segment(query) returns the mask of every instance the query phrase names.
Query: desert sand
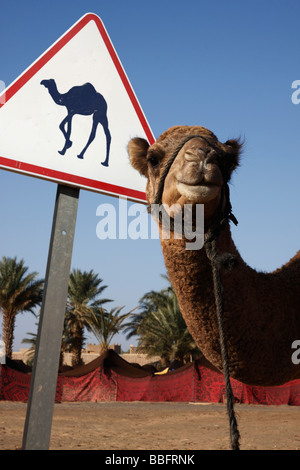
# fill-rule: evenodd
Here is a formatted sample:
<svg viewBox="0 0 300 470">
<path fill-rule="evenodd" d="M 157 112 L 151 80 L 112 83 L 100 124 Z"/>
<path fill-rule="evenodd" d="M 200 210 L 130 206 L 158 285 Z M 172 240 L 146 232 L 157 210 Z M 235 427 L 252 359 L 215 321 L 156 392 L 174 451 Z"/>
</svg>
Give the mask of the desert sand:
<svg viewBox="0 0 300 470">
<path fill-rule="evenodd" d="M 100 403 L 67 403 L 55 404 L 50 446 L 50 450 L 166 450 L 174 451 L 181 450 L 191 451 L 204 450 L 230 450 L 229 431 L 227 412 L 224 404 L 124 402 L 102 402 Z M 300 408 L 286 405 L 278 406 L 248 405 L 237 404 L 236 411 L 241 438 L 241 450 L 300 450 Z M 21 450 L 27 403 L 1 401 L 0 406 L 0 450 Z"/>
</svg>

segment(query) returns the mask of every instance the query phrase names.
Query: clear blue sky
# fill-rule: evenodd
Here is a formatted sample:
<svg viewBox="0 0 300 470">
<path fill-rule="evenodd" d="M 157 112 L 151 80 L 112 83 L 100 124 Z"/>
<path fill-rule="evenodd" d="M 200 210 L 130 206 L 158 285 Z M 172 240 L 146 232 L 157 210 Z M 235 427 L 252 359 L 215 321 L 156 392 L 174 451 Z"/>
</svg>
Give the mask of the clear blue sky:
<svg viewBox="0 0 300 470">
<path fill-rule="evenodd" d="M 300 79 L 299 29 L 300 5 L 299 0 L 213 0 L 206 2 L 199 0 L 154 0 L 150 2 L 114 0 L 103 2 L 94 0 L 24 1 L 5 2 L 0 0 L 1 21 L 0 36 L 1 45 L 0 78 L 8 85 L 83 15 L 88 12 L 96 13 L 103 21 L 156 138 L 172 124 L 203 125 L 211 129 L 221 141 L 240 136 L 246 138 L 242 164 L 233 179 L 231 191 L 233 210 L 239 221 L 238 227 L 233 229 L 233 237 L 246 262 L 257 269 L 269 271 L 281 266 L 299 249 L 300 221 L 299 207 L 300 193 L 300 106 L 292 103 L 292 81 Z M 159 240 L 99 240 L 96 236 L 96 207 L 103 202 L 117 202 L 112 198 L 81 190 L 72 267 L 96 271 L 108 286 L 104 294 L 114 300 L 113 306 L 122 305 L 131 310 L 145 292 L 166 286 L 161 276 L 165 271 Z M 0 170 L 0 256 L 23 258 L 30 271 L 37 271 L 42 278 L 45 273 L 56 188 L 56 184 Z M 35 332 L 35 319 L 29 314 L 18 315 L 15 342 L 16 350 L 28 331 Z M 125 347 L 131 343 L 119 337 L 115 339 Z"/>
</svg>

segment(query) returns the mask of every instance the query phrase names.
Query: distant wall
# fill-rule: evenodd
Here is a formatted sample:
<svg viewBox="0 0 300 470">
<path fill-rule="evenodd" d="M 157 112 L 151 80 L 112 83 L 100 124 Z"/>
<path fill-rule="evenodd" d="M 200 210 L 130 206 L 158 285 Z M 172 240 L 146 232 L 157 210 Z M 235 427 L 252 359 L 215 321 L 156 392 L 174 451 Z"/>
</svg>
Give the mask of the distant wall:
<svg viewBox="0 0 300 470">
<path fill-rule="evenodd" d="M 155 356 L 149 357 L 145 354 L 137 353 L 135 347 L 133 346 L 130 347 L 130 353 L 121 354 L 121 344 L 113 344 L 109 347 L 112 349 L 124 359 L 128 362 L 132 363 L 136 363 L 142 366 L 143 365 L 154 362 L 158 362 L 160 360 L 160 356 Z M 88 344 L 87 345 L 86 349 L 82 351 L 82 361 L 86 364 L 92 361 L 98 357 L 100 353 L 100 347 L 96 345 Z M 17 360 L 22 360 L 25 364 L 28 359 L 28 352 L 29 348 L 21 348 L 20 350 L 12 353 L 12 359 Z M 71 353 L 64 353 L 64 365 L 72 365 L 72 357 Z"/>
</svg>

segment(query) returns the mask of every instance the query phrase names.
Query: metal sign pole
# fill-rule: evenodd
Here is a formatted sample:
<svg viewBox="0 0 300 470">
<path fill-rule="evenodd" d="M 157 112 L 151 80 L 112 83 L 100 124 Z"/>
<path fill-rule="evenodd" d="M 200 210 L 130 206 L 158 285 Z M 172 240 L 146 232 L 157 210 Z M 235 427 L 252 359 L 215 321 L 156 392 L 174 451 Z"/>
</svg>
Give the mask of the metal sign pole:
<svg viewBox="0 0 300 470">
<path fill-rule="evenodd" d="M 53 413 L 57 381 L 63 326 L 67 298 L 71 261 L 79 195 L 79 189 L 58 185 L 54 213 L 46 274 L 44 294 L 40 318 L 35 357 L 23 437 L 23 450 L 45 450 L 49 449 Z"/>
</svg>

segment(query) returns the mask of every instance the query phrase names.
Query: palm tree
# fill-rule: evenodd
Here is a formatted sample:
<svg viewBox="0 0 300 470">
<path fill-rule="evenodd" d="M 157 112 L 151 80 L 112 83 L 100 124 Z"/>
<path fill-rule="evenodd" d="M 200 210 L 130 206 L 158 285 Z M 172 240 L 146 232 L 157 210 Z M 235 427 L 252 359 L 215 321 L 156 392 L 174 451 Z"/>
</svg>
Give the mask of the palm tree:
<svg viewBox="0 0 300 470">
<path fill-rule="evenodd" d="M 33 364 L 35 353 L 37 341 L 37 337 L 38 335 L 37 333 L 27 332 L 27 335 L 31 336 L 22 340 L 22 344 L 26 344 L 31 346 L 30 347 L 27 352 L 27 359 L 26 364 L 29 366 L 33 366 Z M 59 368 L 61 368 L 63 364 L 63 353 L 67 350 L 68 342 L 67 344 L 67 339 L 65 335 L 65 329 L 64 327 L 63 333 L 61 347 L 59 363 Z M 38 323 L 36 323 L 37 331 L 38 329 Z"/>
<path fill-rule="evenodd" d="M 0 263 L 0 311 L 3 317 L 3 339 L 5 346 L 5 353 L 8 358 L 11 358 L 14 335 L 14 331 L 16 315 L 21 312 L 30 312 L 34 314 L 35 308 L 41 304 L 42 298 L 43 280 L 36 280 L 37 272 L 28 273 L 28 269 L 24 264 L 24 259 L 18 262 L 16 258 L 11 258 L 3 257 Z"/>
<path fill-rule="evenodd" d="M 111 301 L 108 299 L 100 299 L 99 297 L 103 291 L 107 286 L 99 285 L 104 281 L 95 274 L 92 269 L 90 272 L 74 269 L 70 275 L 67 306 L 65 324 L 65 332 L 69 339 L 70 349 L 73 355 L 72 364 L 75 367 L 82 363 L 81 356 L 81 352 L 85 338 L 84 337 L 84 328 L 90 331 L 91 329 L 90 325 L 94 309 L 99 308 L 105 303 Z"/>
<path fill-rule="evenodd" d="M 31 346 L 30 347 L 27 352 L 27 362 L 26 360 L 27 365 L 32 366 L 33 364 L 35 353 L 37 341 L 37 333 L 27 332 L 27 336 L 28 335 L 31 337 L 29 338 L 25 338 L 22 340 L 22 344 L 26 344 Z"/>
<path fill-rule="evenodd" d="M 127 334 L 125 339 L 129 339 L 134 336 L 138 336 L 141 324 L 152 312 L 157 310 L 165 305 L 166 299 L 172 289 L 171 286 L 158 292 L 153 290 L 147 293 L 140 299 L 139 304 L 140 305 L 136 308 L 140 311 L 131 316 L 131 321 L 125 325 L 124 330 Z"/>
<path fill-rule="evenodd" d="M 144 295 L 140 302 L 139 313 L 135 313 L 131 321 L 125 326 L 128 333 L 127 338 L 135 335 L 139 336 L 138 346 L 140 351 L 145 352 L 149 355 L 160 355 L 164 364 L 168 365 L 174 360 L 178 360 L 182 362 L 186 362 L 192 358 L 196 358 L 200 352 L 189 332 L 182 316 L 173 288 L 171 286 L 159 292 L 152 291 Z"/>
<path fill-rule="evenodd" d="M 99 343 L 101 349 L 101 353 L 107 350 L 111 341 L 113 337 L 121 331 L 127 325 L 123 325 L 123 322 L 131 315 L 132 311 L 124 314 L 120 315 L 120 313 L 123 307 L 116 307 L 108 311 L 102 308 L 98 308 L 94 310 L 94 314 L 91 321 L 90 326 L 91 330 L 97 339 Z"/>
</svg>

